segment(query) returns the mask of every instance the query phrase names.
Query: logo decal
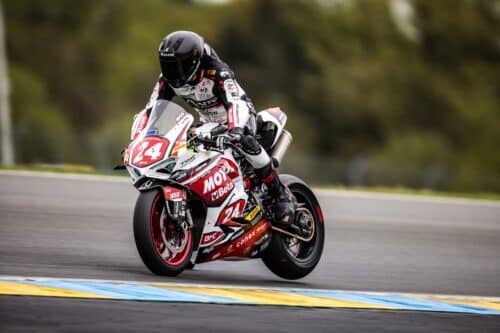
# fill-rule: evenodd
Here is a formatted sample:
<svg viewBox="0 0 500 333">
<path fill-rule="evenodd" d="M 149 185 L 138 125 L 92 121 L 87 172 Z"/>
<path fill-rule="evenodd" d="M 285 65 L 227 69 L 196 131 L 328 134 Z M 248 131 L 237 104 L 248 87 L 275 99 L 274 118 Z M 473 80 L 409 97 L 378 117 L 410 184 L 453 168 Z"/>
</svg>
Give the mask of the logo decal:
<svg viewBox="0 0 500 333">
<path fill-rule="evenodd" d="M 233 222 L 232 219 L 241 217 L 242 214 L 245 206 L 245 201 L 241 199 L 227 206 L 220 215 L 217 223 L 215 224 L 217 225 L 240 226 L 240 224 L 238 223 Z"/>
<path fill-rule="evenodd" d="M 203 193 L 205 194 L 214 190 L 216 186 L 221 186 L 228 179 L 228 175 L 232 176 L 234 174 L 238 175 L 237 170 L 232 166 L 230 164 L 228 160 L 224 159 L 222 166 L 221 164 L 219 170 L 215 172 L 215 174 L 206 179 L 204 183 L 204 188 Z"/>
<path fill-rule="evenodd" d="M 182 200 L 186 198 L 186 196 L 183 190 L 167 186 L 163 188 L 163 191 L 165 200 L 169 200 L 176 201 Z"/>
<path fill-rule="evenodd" d="M 206 179 L 205 178 L 203 193 L 205 194 L 209 192 L 212 192 L 216 187 L 217 186 L 221 186 L 228 178 L 226 174 L 223 170 L 218 170 L 220 171 L 215 172 L 215 174 Z"/>
<path fill-rule="evenodd" d="M 222 198 L 229 192 L 234 188 L 234 186 L 233 182 L 228 182 L 227 184 L 222 187 L 219 188 L 215 191 L 211 193 L 211 200 L 214 201 L 219 200 L 217 199 Z"/>
<path fill-rule="evenodd" d="M 191 106 L 198 109 L 204 109 L 212 107 L 218 104 L 217 96 L 216 98 L 215 96 L 211 98 L 206 100 L 201 101 L 197 101 L 191 98 L 185 98 L 186 102 Z"/>
<path fill-rule="evenodd" d="M 261 210 L 259 206 L 256 206 L 245 218 L 246 221 L 252 221 L 255 217 L 260 211 Z"/>
<path fill-rule="evenodd" d="M 224 234 L 223 233 L 219 231 L 215 231 L 215 232 L 208 233 L 203 235 L 201 242 L 201 246 L 205 246 L 210 245 L 214 243 L 224 236 Z"/>
</svg>

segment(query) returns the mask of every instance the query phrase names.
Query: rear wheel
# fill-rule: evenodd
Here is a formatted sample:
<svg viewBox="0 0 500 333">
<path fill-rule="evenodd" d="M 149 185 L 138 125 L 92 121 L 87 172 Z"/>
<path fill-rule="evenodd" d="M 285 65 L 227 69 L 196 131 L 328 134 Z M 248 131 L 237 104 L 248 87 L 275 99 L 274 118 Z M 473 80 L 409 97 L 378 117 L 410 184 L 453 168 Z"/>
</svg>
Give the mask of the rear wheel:
<svg viewBox="0 0 500 333">
<path fill-rule="evenodd" d="M 287 279 L 299 279 L 309 274 L 317 265 L 321 257 L 324 244 L 324 227 L 323 218 L 319 204 L 314 194 L 304 182 L 295 176 L 287 175 L 280 175 L 281 181 L 288 186 L 298 201 L 299 207 L 296 213 L 296 221 L 300 220 L 302 227 L 307 229 L 305 238 L 309 241 L 303 241 L 277 231 L 273 231 L 271 241 L 262 258 L 264 263 L 272 272 L 281 277 Z"/>
<path fill-rule="evenodd" d="M 179 225 L 168 217 L 162 192 L 154 191 L 141 192 L 136 204 L 134 214 L 134 236 L 136 245 L 140 256 L 146 266 L 155 274 L 160 275 L 175 276 L 179 274 L 188 266 L 193 249 L 193 230 L 188 228 L 186 223 Z"/>
</svg>

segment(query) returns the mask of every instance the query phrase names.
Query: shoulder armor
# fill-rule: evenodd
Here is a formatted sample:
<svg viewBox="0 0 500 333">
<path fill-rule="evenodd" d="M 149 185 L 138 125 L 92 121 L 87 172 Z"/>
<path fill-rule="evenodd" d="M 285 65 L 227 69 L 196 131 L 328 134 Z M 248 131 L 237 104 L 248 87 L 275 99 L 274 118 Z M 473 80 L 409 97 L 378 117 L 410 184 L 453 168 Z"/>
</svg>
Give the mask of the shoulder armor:
<svg viewBox="0 0 500 333">
<path fill-rule="evenodd" d="M 223 81 L 229 79 L 234 79 L 234 74 L 229 68 L 224 66 L 225 67 L 220 66 L 222 67 L 214 68 L 210 68 L 206 70 L 206 74 L 208 78 L 219 81 Z"/>
</svg>

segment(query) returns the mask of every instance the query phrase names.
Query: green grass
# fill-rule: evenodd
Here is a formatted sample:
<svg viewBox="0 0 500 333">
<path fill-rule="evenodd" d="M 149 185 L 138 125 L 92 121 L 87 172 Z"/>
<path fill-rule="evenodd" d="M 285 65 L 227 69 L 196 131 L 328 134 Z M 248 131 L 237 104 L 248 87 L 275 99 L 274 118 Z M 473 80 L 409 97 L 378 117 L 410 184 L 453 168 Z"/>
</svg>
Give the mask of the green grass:
<svg viewBox="0 0 500 333">
<path fill-rule="evenodd" d="M 437 191 L 426 189 L 415 189 L 403 187 L 385 187 L 381 186 L 371 187 L 353 186 L 355 187 L 339 186 L 327 186 L 319 185 L 314 188 L 327 189 L 353 191 L 370 192 L 392 194 L 413 195 L 438 197 L 459 198 L 475 199 L 480 200 L 491 200 L 500 201 L 500 193 L 480 192 L 453 192 Z"/>
<path fill-rule="evenodd" d="M 414 189 L 403 187 L 350 187 L 338 185 L 329 186 L 322 185 L 313 187 L 323 189 L 343 190 L 347 191 L 351 190 L 372 193 L 379 193 L 396 194 L 429 196 L 438 197 L 461 198 L 484 200 L 491 200 L 500 201 L 500 193 L 476 192 L 467 192 L 463 193 L 459 192 L 452 192 L 436 191 L 425 189 Z M 31 164 L 29 165 L 3 166 L 0 165 L 0 170 L 18 170 L 47 172 L 64 173 L 72 173 L 98 175 L 117 176 L 126 176 L 125 171 L 101 170 L 97 170 L 90 166 L 82 165 L 62 164 L 58 165 L 48 164 Z"/>
</svg>

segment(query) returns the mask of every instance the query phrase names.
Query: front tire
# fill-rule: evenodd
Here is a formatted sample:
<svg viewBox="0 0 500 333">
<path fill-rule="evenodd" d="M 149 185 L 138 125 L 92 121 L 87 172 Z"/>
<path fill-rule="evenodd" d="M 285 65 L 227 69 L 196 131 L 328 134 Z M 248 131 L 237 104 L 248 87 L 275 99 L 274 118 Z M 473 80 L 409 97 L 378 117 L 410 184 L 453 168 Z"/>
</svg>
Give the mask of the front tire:
<svg viewBox="0 0 500 333">
<path fill-rule="evenodd" d="M 161 191 L 152 190 L 145 192 L 141 192 L 137 200 L 134 212 L 133 226 L 135 243 L 141 259 L 151 272 L 158 275 L 173 276 L 179 275 L 189 264 L 193 249 L 193 234 L 192 229 L 180 230 L 173 221 L 168 218 L 165 207 L 165 202 Z M 176 244 L 180 247 L 175 248 Z"/>
<path fill-rule="evenodd" d="M 262 259 L 265 265 L 275 274 L 284 279 L 294 280 L 302 278 L 309 274 L 317 265 L 321 257 L 323 249 L 325 236 L 323 218 L 319 204 L 314 194 L 304 182 L 295 176 L 289 175 L 280 175 L 281 182 L 288 186 L 297 199 L 298 203 L 312 215 L 314 222 L 314 236 L 310 241 L 305 243 L 297 240 L 277 231 L 273 231 L 270 243 L 263 255 Z M 296 241 L 295 247 L 300 246 L 297 250 L 291 252 L 290 245 L 290 241 Z"/>
</svg>

